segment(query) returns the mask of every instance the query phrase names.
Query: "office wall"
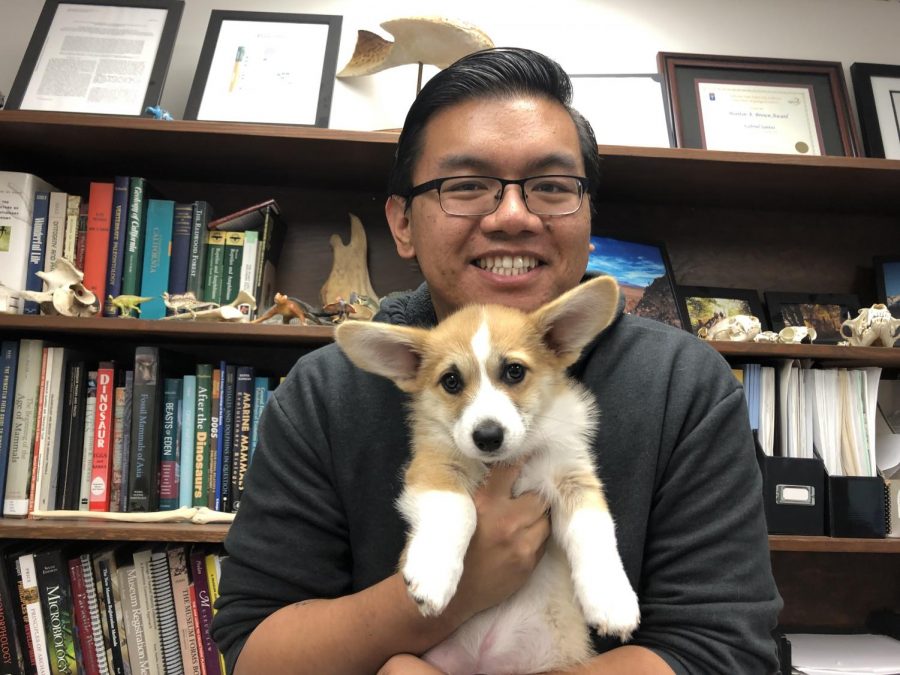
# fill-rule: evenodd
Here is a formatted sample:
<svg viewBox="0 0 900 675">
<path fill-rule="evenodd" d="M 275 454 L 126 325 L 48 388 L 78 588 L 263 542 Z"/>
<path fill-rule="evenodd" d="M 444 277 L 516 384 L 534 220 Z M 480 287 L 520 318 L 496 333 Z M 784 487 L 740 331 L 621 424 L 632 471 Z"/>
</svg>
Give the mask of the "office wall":
<svg viewBox="0 0 900 675">
<path fill-rule="evenodd" d="M 340 14 L 344 17 L 338 69 L 351 57 L 359 27 L 379 32 L 379 22 L 396 17 L 442 15 L 478 24 L 498 45 L 531 47 L 555 57 L 571 73 L 624 73 L 655 72 L 657 51 L 780 57 L 840 61 L 847 68 L 855 61 L 900 64 L 900 0 L 557 0 L 553 2 L 526 0 L 455 0 L 449 13 L 447 2 L 435 0 L 391 0 L 379 3 L 344 0 L 187 0 L 161 104 L 177 117 L 182 117 L 211 9 Z M 366 77 L 336 82 L 331 118 L 331 128 L 370 129 L 398 127 L 415 92 L 416 66 L 404 66 Z M 43 4 L 43 0 L 0 0 L 0 91 L 8 93 Z"/>
</svg>

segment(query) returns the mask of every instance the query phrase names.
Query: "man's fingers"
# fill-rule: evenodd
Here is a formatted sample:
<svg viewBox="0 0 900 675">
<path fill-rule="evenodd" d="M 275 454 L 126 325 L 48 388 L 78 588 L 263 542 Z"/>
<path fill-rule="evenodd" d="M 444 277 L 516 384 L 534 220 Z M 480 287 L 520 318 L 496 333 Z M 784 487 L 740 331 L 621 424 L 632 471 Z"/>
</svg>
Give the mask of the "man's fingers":
<svg viewBox="0 0 900 675">
<path fill-rule="evenodd" d="M 499 464 L 492 466 L 481 489 L 487 494 L 497 497 L 512 497 L 512 489 L 522 469 L 523 463 L 520 461 L 513 464 Z"/>
</svg>

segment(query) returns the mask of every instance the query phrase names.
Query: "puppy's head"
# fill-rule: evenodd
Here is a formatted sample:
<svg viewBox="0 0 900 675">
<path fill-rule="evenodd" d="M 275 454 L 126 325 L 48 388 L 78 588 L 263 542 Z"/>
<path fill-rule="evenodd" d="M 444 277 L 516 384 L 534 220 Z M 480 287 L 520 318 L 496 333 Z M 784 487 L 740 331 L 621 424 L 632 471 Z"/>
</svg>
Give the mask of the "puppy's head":
<svg viewBox="0 0 900 675">
<path fill-rule="evenodd" d="M 485 462 L 508 461 L 536 447 L 541 441 L 532 433 L 543 409 L 568 385 L 566 369 L 576 361 L 585 347 L 614 319 L 618 298 L 618 286 L 612 277 L 600 277 L 580 285 L 533 312 L 525 313 L 507 307 L 474 305 L 461 309 L 430 330 L 369 322 L 346 321 L 336 329 L 336 342 L 358 367 L 393 380 L 399 388 L 412 395 L 412 420 L 417 443 L 428 442 Z"/>
</svg>

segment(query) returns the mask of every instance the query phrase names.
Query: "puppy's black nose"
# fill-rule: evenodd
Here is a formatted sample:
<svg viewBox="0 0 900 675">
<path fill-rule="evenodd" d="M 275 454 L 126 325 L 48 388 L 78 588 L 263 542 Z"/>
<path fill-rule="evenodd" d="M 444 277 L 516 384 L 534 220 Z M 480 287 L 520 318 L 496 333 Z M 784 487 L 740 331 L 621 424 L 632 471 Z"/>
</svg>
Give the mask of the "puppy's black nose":
<svg viewBox="0 0 900 675">
<path fill-rule="evenodd" d="M 477 448 L 483 452 L 494 452 L 503 444 L 503 428 L 493 420 L 480 423 L 473 432 L 472 437 Z"/>
</svg>

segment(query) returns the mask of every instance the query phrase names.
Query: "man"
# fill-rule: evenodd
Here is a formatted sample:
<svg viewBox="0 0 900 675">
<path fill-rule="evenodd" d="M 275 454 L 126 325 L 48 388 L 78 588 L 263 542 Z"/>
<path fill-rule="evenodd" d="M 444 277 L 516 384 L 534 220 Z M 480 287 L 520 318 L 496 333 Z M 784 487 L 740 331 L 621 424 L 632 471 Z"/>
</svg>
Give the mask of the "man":
<svg viewBox="0 0 900 675">
<path fill-rule="evenodd" d="M 301 358 L 267 407 L 241 508 L 227 539 L 214 636 L 235 673 L 434 673 L 418 656 L 476 613 L 503 600 L 522 585 L 541 554 L 550 527 L 543 502 L 533 494 L 511 498 L 516 467 L 495 468 L 476 496 L 478 522 L 456 596 L 440 618 L 423 619 L 395 570 L 405 531 L 393 504 L 409 453 L 401 393 L 388 381 L 355 369 L 333 345 Z M 641 603 L 642 623 L 629 644 L 597 637 L 598 656 L 572 673 L 765 673 L 777 668 L 770 637 L 781 603 L 771 575 L 758 472 L 742 392 L 724 361 L 710 348 L 688 334 L 648 320 L 622 314 L 572 369 L 596 395 L 602 412 L 595 454 L 617 528 L 620 555 Z M 569 105 L 572 85 L 557 63 L 526 49 L 497 49 L 469 55 L 436 75 L 423 89 L 409 112 L 399 143 L 385 213 L 401 257 L 416 258 L 428 283 L 411 294 L 384 303 L 380 320 L 430 326 L 468 302 L 500 303 L 530 311 L 580 282 L 587 262 L 591 217 L 590 190 L 599 184 L 596 144 L 591 128 Z M 549 214 L 539 193 L 549 188 L 569 195 Z M 469 200 L 467 194 L 487 189 L 493 200 Z"/>
</svg>

